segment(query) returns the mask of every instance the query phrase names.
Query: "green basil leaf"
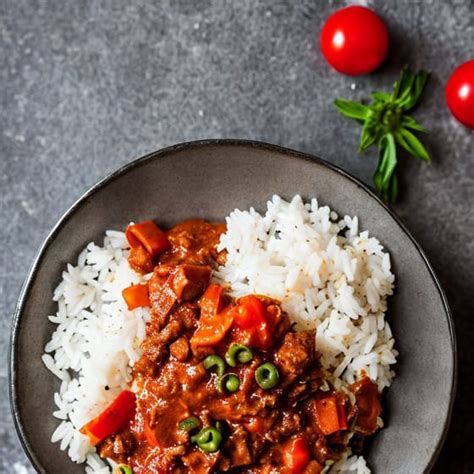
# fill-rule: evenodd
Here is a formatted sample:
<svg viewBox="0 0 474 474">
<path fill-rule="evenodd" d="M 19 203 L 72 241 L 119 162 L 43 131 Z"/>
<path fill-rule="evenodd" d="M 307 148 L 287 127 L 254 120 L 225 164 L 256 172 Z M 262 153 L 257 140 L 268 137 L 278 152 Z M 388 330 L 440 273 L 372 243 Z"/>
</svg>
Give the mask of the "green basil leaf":
<svg viewBox="0 0 474 474">
<path fill-rule="evenodd" d="M 416 74 L 412 90 L 412 92 L 410 108 L 416 106 L 420 99 L 422 94 L 430 75 L 427 71 L 421 70 Z"/>
<path fill-rule="evenodd" d="M 431 161 L 429 153 L 419 139 L 407 129 L 401 128 L 396 132 L 396 140 L 408 153 L 414 157 L 427 162 Z"/>
<path fill-rule="evenodd" d="M 382 193 L 383 189 L 383 179 L 384 171 L 386 168 L 386 156 L 385 151 L 386 145 L 384 141 L 381 141 L 379 146 L 380 150 L 379 162 L 373 176 L 373 180 L 376 190 Z"/>
<path fill-rule="evenodd" d="M 364 124 L 361 132 L 361 136 L 359 145 L 358 152 L 361 153 L 367 149 L 375 143 L 378 139 L 378 133 L 375 126 L 367 121 Z"/>
<path fill-rule="evenodd" d="M 391 177 L 393 174 L 397 163 L 396 148 L 394 137 L 391 133 L 388 133 L 383 136 L 379 143 L 380 155 L 379 162 L 373 178 L 374 184 L 376 188 L 382 195 L 386 199 Z"/>
<path fill-rule="evenodd" d="M 391 97 L 391 95 L 387 93 L 378 91 L 375 91 L 371 93 L 371 94 L 374 100 L 380 102 L 384 103 L 384 104 L 390 101 Z"/>
<path fill-rule="evenodd" d="M 393 88 L 392 97 L 392 101 L 397 101 L 405 97 L 410 90 L 414 79 L 413 73 L 409 70 L 407 66 L 404 66 L 401 71 L 399 79 L 395 83 Z"/>
<path fill-rule="evenodd" d="M 428 131 L 412 117 L 407 115 L 403 115 L 401 119 L 401 125 L 406 128 L 421 132 L 425 132 Z"/>
<path fill-rule="evenodd" d="M 352 119 L 358 120 L 363 122 L 368 117 L 370 110 L 368 106 L 348 100 L 342 99 L 337 99 L 334 101 L 334 105 L 341 114 Z"/>
<path fill-rule="evenodd" d="M 427 81 L 429 77 L 429 73 L 421 69 L 419 72 L 415 74 L 413 82 L 406 97 L 400 100 L 400 104 L 401 108 L 405 111 L 409 110 L 416 106 L 420 99 L 425 86 Z"/>
<path fill-rule="evenodd" d="M 384 136 L 382 140 L 386 142 L 386 145 L 384 151 L 384 160 L 386 163 L 384 171 L 383 179 L 382 183 L 383 187 L 387 186 L 394 171 L 397 163 L 396 149 L 395 140 L 393 134 L 389 133 Z"/>
<path fill-rule="evenodd" d="M 372 100 L 370 104 L 366 105 L 343 99 L 336 99 L 334 105 L 341 114 L 359 122 L 362 126 L 358 152 L 362 152 L 377 143 L 379 150 L 379 161 L 373 177 L 374 186 L 385 200 L 394 202 L 398 195 L 398 180 L 395 172 L 397 163 L 397 145 L 401 146 L 410 154 L 419 159 L 426 161 L 430 160 L 429 153 L 414 133 L 427 131 L 412 117 L 404 113 L 416 106 L 420 100 L 429 75 L 426 71 L 421 70 L 415 73 L 406 66 L 401 69 L 399 78 L 394 84 L 391 94 L 379 91 L 372 92 Z"/>
</svg>

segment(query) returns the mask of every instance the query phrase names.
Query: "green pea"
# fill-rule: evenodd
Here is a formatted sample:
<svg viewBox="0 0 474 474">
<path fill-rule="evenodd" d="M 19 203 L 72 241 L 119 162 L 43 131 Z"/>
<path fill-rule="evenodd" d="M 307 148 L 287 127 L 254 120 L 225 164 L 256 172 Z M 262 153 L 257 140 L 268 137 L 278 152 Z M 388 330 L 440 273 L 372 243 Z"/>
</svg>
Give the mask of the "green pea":
<svg viewBox="0 0 474 474">
<path fill-rule="evenodd" d="M 272 364 L 267 362 L 263 364 L 258 367 L 255 373 L 255 379 L 257 383 L 262 389 L 266 390 L 270 389 L 274 387 L 278 384 L 279 380 L 279 373 L 277 368 Z"/>
<path fill-rule="evenodd" d="M 114 474 L 133 474 L 132 468 L 129 465 L 125 464 L 119 464 L 114 468 L 113 473 Z"/>
<path fill-rule="evenodd" d="M 200 423 L 198 418 L 196 417 L 189 417 L 189 418 L 182 420 L 179 424 L 179 429 L 182 430 L 186 431 L 190 431 L 198 427 Z"/>
<path fill-rule="evenodd" d="M 250 362 L 253 358 L 253 354 L 250 348 L 244 345 L 237 343 L 233 343 L 228 350 L 225 355 L 225 359 L 228 365 L 232 367 L 236 367 L 238 361 L 243 364 Z"/>
<path fill-rule="evenodd" d="M 208 427 L 203 429 L 195 436 L 191 437 L 191 441 L 196 442 L 200 449 L 206 452 L 212 453 L 218 451 L 220 444 L 222 440 L 222 436 L 221 432 L 217 429 L 212 427 Z"/>
<path fill-rule="evenodd" d="M 220 378 L 224 375 L 225 369 L 225 364 L 224 360 L 220 357 L 216 355 L 209 355 L 204 359 L 203 364 L 205 369 L 208 370 L 215 369 L 218 376 Z"/>
<path fill-rule="evenodd" d="M 220 386 L 221 390 L 231 392 L 235 392 L 239 389 L 240 385 L 240 380 L 238 376 L 236 374 L 232 373 L 226 373 L 220 380 Z"/>
</svg>

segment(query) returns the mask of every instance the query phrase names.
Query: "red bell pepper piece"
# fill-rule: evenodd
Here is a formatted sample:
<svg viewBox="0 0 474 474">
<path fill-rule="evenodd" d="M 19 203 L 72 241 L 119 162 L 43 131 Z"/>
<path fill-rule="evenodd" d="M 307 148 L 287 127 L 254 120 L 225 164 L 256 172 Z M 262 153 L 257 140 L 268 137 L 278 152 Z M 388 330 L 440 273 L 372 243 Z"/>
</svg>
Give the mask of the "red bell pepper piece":
<svg viewBox="0 0 474 474">
<path fill-rule="evenodd" d="M 212 346 L 217 344 L 222 341 L 232 325 L 233 321 L 233 316 L 229 310 L 225 310 L 218 314 L 213 319 L 199 320 L 199 326 L 190 341 L 192 347 L 195 348 L 205 346 Z"/>
<path fill-rule="evenodd" d="M 206 288 L 209 284 L 211 278 L 212 270 L 210 266 L 187 264 L 183 264 L 175 267 L 175 270 L 171 272 L 173 276 L 168 283 L 171 289 L 176 296 L 178 301 L 188 301 L 193 299 L 200 295 Z M 213 289 L 213 285 L 210 285 L 207 289 L 212 292 Z M 211 295 L 205 298 L 211 298 Z"/>
<path fill-rule="evenodd" d="M 130 421 L 134 419 L 136 408 L 136 397 L 134 393 L 126 390 L 121 392 L 117 398 L 101 413 L 95 418 L 89 422 L 80 429 L 81 433 L 88 436 L 92 445 L 96 445 L 109 436 L 118 432 L 127 427 Z"/>
<path fill-rule="evenodd" d="M 250 295 L 240 298 L 237 306 L 234 311 L 234 319 L 235 325 L 239 330 L 239 332 L 245 335 L 247 344 L 252 347 L 264 350 L 269 348 L 272 343 L 272 334 L 273 326 L 270 315 L 268 313 L 265 306 L 259 298 L 253 295 Z"/>
<path fill-rule="evenodd" d="M 170 249 L 171 245 L 165 233 L 152 221 L 145 221 L 140 223 L 131 225 L 128 226 L 125 233 L 127 239 L 131 247 L 136 247 L 141 244 L 153 258 L 154 257 Z"/>
<path fill-rule="evenodd" d="M 125 236 L 131 248 L 135 248 L 141 246 L 141 244 L 139 240 L 135 237 L 133 232 L 132 231 L 134 224 L 130 224 L 126 229 L 125 232 Z"/>
<path fill-rule="evenodd" d="M 217 344 L 222 341 L 231 327 L 233 322 L 233 313 L 230 307 L 222 310 L 224 303 L 224 290 L 222 286 L 215 284 L 211 284 L 206 290 L 199 302 L 201 313 L 199 321 L 198 328 L 190 340 L 191 346 L 194 348 L 205 346 L 212 346 Z"/>
<path fill-rule="evenodd" d="M 331 395 L 326 397 L 316 399 L 315 402 L 316 421 L 322 433 L 326 436 L 340 430 L 338 407 L 338 404 L 335 395 Z"/>
<path fill-rule="evenodd" d="M 224 296 L 224 290 L 223 286 L 214 283 L 209 285 L 204 293 L 200 299 L 198 303 L 201 309 L 201 316 L 208 317 L 212 317 L 221 312 L 223 309 L 225 301 Z"/>
<path fill-rule="evenodd" d="M 290 470 L 292 474 L 300 474 L 310 462 L 311 458 L 310 451 L 306 440 L 303 436 L 299 436 L 291 439 L 283 446 L 283 459 L 285 466 Z"/>
<path fill-rule="evenodd" d="M 126 303 L 129 310 L 132 310 L 138 307 L 145 307 L 150 306 L 150 302 L 149 293 L 148 283 L 133 285 L 124 289 L 122 292 L 123 297 Z"/>
</svg>

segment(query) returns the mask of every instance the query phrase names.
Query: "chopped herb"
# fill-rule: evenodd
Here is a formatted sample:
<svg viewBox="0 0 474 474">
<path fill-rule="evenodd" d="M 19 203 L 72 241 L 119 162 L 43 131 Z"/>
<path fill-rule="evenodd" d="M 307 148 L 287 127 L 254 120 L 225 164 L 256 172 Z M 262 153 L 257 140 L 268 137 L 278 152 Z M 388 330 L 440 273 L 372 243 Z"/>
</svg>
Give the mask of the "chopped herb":
<svg viewBox="0 0 474 474">
<path fill-rule="evenodd" d="M 343 99 L 336 99 L 334 104 L 341 114 L 356 121 L 362 125 L 361 137 L 358 151 L 361 153 L 373 145 L 377 146 L 379 150 L 379 162 L 373 177 L 375 187 L 386 201 L 395 202 L 398 195 L 398 182 L 396 173 L 397 159 L 397 146 L 405 149 L 408 154 L 420 160 L 430 162 L 430 157 L 428 151 L 414 133 L 427 131 L 412 117 L 405 114 L 418 104 L 429 75 L 426 71 L 421 70 L 415 74 L 405 66 L 401 72 L 399 80 L 394 83 L 392 94 L 376 91 L 372 93 L 372 102 L 368 105 Z"/>
</svg>

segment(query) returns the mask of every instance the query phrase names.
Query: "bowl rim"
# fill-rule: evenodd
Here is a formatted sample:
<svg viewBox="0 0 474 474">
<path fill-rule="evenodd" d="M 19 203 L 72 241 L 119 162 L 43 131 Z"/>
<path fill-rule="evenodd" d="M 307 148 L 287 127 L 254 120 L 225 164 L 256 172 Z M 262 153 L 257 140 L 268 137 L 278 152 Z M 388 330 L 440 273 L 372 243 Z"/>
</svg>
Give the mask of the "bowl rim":
<svg viewBox="0 0 474 474">
<path fill-rule="evenodd" d="M 62 228 L 73 216 L 76 210 L 97 192 L 129 171 L 143 165 L 149 161 L 162 158 L 168 155 L 192 149 L 218 146 L 249 147 L 279 154 L 291 158 L 300 159 L 319 164 L 341 175 L 352 182 L 364 191 L 368 196 L 376 201 L 385 210 L 401 229 L 411 242 L 422 258 L 435 285 L 442 301 L 448 324 L 453 360 L 453 369 L 449 394 L 450 396 L 448 411 L 441 435 L 436 443 L 436 447 L 424 472 L 429 472 L 433 467 L 443 447 L 451 421 L 457 386 L 458 368 L 457 347 L 454 322 L 447 298 L 439 280 L 423 249 L 391 207 L 383 201 L 370 187 L 354 176 L 336 165 L 312 154 L 260 141 L 244 139 L 231 139 L 218 138 L 197 140 L 179 143 L 146 154 L 131 161 L 111 172 L 88 189 L 65 211 L 47 235 L 38 249 L 21 288 L 16 306 L 13 315 L 11 326 L 8 367 L 8 377 L 10 408 L 17 436 L 26 455 L 34 468 L 39 472 L 46 471 L 37 458 L 25 432 L 23 423 L 21 418 L 18 398 L 16 369 L 17 365 L 17 343 L 22 316 L 33 282 L 47 250 Z"/>
</svg>

